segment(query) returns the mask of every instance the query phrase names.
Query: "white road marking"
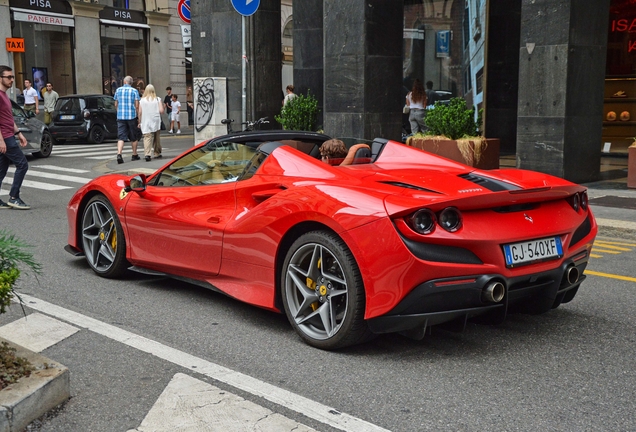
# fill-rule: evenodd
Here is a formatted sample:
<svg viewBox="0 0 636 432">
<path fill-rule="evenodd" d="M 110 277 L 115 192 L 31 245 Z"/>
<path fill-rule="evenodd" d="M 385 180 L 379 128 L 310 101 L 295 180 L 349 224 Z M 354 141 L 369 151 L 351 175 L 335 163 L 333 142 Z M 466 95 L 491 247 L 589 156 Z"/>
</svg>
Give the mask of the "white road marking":
<svg viewBox="0 0 636 432">
<path fill-rule="evenodd" d="M 273 431 L 280 432 L 315 432 L 315 430 L 263 407 L 197 379 L 181 373 L 176 373 L 137 429 L 132 429 L 127 432 L 166 432 L 181 431 L 232 432 Z"/>
<path fill-rule="evenodd" d="M 41 182 L 32 181 L 25 179 L 22 184 L 22 186 L 31 187 L 37 189 L 53 191 L 56 190 L 61 190 L 75 188 L 72 186 L 66 186 L 47 183 Z M 13 179 L 12 177 L 5 177 L 4 181 L 6 182 L 9 187 L 12 183 Z M 0 195 L 5 195 L 9 193 L 9 189 L 0 191 Z"/>
<path fill-rule="evenodd" d="M 91 178 L 86 178 L 73 176 L 63 175 L 52 173 L 41 172 L 33 169 L 29 169 L 26 176 L 33 177 L 40 177 L 71 182 L 85 184 L 92 180 Z M 10 173 L 15 173 L 15 166 L 8 169 Z M 39 166 L 35 168 L 40 168 Z"/>
<path fill-rule="evenodd" d="M 602 218 L 596 218 L 596 223 L 600 226 L 619 228 L 634 230 L 636 230 L 636 222 L 628 221 L 624 221 L 614 220 Z"/>
<path fill-rule="evenodd" d="M 27 316 L 0 327 L 0 337 L 22 346 L 32 351 L 40 352 L 49 347 L 54 345 L 79 331 L 79 329 L 56 319 L 38 313 L 34 313 Z"/>
<path fill-rule="evenodd" d="M 38 165 L 34 168 L 41 169 L 46 169 L 56 171 L 61 171 L 65 172 L 81 174 L 82 173 L 87 173 L 91 172 L 89 170 L 85 170 L 72 168 L 61 167 L 52 165 Z"/>
<path fill-rule="evenodd" d="M 202 374 L 219 381 L 292 410 L 317 421 L 347 432 L 388 432 L 388 430 L 320 403 L 257 379 L 154 341 L 92 318 L 47 302 L 29 295 L 21 294 L 27 307 L 68 322 L 79 327 L 84 328 L 177 365 L 193 372 Z"/>
</svg>

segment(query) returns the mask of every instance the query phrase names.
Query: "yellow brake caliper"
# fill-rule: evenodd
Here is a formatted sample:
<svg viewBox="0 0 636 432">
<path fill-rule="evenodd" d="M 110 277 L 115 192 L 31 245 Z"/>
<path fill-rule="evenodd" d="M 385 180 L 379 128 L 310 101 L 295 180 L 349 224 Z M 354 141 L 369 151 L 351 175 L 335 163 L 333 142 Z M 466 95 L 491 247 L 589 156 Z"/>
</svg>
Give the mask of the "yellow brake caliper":
<svg viewBox="0 0 636 432">
<path fill-rule="evenodd" d="M 316 281 L 312 280 L 311 278 L 307 277 L 306 280 L 306 284 L 308 288 L 315 291 L 316 287 Z M 318 308 L 319 304 L 319 302 L 315 302 L 311 304 L 312 310 L 314 311 Z M 321 264 L 321 262 L 319 258 L 317 265 L 317 266 L 320 270 Z M 323 286 L 322 288 L 321 286 L 321 292 L 322 290 Z"/>
<path fill-rule="evenodd" d="M 117 231 L 115 230 L 114 229 L 111 241 L 111 245 L 113 250 L 115 251 L 116 250 L 117 242 Z M 111 230 L 113 227 L 114 223 L 111 222 Z"/>
</svg>

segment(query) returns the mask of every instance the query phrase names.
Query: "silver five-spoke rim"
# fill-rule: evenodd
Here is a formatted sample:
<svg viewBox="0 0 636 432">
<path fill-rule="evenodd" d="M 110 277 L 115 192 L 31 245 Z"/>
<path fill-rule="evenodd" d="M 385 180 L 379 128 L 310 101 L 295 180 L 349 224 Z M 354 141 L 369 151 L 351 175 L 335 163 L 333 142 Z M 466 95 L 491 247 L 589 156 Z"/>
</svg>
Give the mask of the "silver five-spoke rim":
<svg viewBox="0 0 636 432">
<path fill-rule="evenodd" d="M 337 333 L 345 319 L 346 315 L 348 298 L 347 283 L 341 264 L 330 250 L 319 244 L 311 243 L 302 246 L 294 254 L 287 268 L 285 288 L 287 301 L 290 312 L 297 325 L 303 333 L 315 339 L 324 340 L 333 336 Z"/>
<path fill-rule="evenodd" d="M 105 271 L 109 270 L 115 260 L 117 244 L 117 235 L 114 218 L 109 209 L 103 202 L 95 201 L 89 205 L 84 214 L 82 228 L 83 243 L 86 257 L 92 267 L 99 271 Z"/>
</svg>

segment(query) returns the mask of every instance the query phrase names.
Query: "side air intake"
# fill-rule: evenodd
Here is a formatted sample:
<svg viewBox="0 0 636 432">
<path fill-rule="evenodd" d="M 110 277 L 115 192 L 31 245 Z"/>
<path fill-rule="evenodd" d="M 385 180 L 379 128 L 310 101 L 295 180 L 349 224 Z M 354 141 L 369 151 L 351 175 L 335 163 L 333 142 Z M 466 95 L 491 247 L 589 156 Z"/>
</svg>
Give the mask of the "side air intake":
<svg viewBox="0 0 636 432">
<path fill-rule="evenodd" d="M 478 185 L 487 189 L 493 192 L 520 190 L 521 188 L 512 184 L 498 180 L 486 177 L 473 173 L 469 173 L 465 174 L 459 175 L 459 177 Z"/>
</svg>

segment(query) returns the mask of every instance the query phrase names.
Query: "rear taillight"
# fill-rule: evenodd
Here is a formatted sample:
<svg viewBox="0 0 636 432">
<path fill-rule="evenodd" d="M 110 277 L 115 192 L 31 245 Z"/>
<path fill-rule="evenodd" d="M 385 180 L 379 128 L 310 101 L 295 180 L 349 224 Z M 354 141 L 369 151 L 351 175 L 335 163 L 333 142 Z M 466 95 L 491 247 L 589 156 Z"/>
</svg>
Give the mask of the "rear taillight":
<svg viewBox="0 0 636 432">
<path fill-rule="evenodd" d="M 90 111 L 86 109 L 83 112 L 83 116 L 85 119 L 89 119 L 91 115 Z"/>
</svg>

